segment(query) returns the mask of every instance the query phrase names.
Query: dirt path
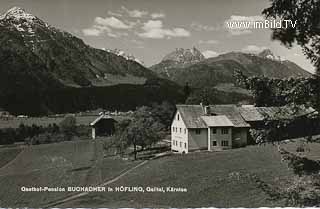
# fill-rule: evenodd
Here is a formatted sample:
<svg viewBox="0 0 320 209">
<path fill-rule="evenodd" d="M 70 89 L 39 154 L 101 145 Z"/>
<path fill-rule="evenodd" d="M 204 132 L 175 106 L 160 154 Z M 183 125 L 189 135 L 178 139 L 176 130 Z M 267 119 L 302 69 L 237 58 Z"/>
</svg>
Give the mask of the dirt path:
<svg viewBox="0 0 320 209">
<path fill-rule="evenodd" d="M 0 171 L 7 168 L 9 166 L 13 163 L 24 153 L 25 149 L 26 148 L 21 148 L 21 151 L 10 161 L 1 167 L 0 166 Z"/>
<path fill-rule="evenodd" d="M 163 152 L 165 153 L 160 153 L 153 157 L 147 160 L 145 160 L 137 165 L 125 171 L 119 175 L 115 177 L 114 178 L 100 184 L 94 185 L 97 187 L 103 187 L 113 183 L 117 181 L 123 177 L 127 175 L 138 168 L 142 166 L 151 160 L 153 160 L 167 155 L 171 152 Z M 82 192 L 77 194 L 76 194 L 55 202 L 50 203 L 44 206 L 43 207 L 43 208 L 47 208 L 56 206 L 70 201 L 78 198 L 89 194 L 91 192 Z"/>
</svg>

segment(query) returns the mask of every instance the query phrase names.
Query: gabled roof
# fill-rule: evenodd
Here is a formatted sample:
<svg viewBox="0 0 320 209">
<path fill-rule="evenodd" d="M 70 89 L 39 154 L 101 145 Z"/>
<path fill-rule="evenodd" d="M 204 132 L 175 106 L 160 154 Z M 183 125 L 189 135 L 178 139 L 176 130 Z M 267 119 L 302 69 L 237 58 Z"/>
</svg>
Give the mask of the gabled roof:
<svg viewBox="0 0 320 209">
<path fill-rule="evenodd" d="M 101 120 L 104 119 L 113 119 L 111 116 L 102 114 L 103 115 L 101 115 L 92 122 L 91 121 L 90 126 L 93 126 Z"/>
<path fill-rule="evenodd" d="M 234 127 L 250 127 L 250 125 L 245 121 L 240 113 L 239 109 L 240 108 L 235 105 L 230 104 L 226 105 L 210 105 L 210 113 L 213 114 L 219 115 L 223 115 L 227 116 L 229 120 L 233 123 Z"/>
<path fill-rule="evenodd" d="M 185 124 L 187 128 L 207 128 L 207 126 L 205 123 L 200 117 L 204 115 L 202 107 L 199 105 L 176 105 L 178 113 L 179 112 L 181 116 L 181 117 Z"/>
<path fill-rule="evenodd" d="M 208 127 L 232 127 L 234 126 L 232 122 L 224 115 L 220 115 L 218 116 L 201 116 L 201 117 L 204 121 Z"/>
<path fill-rule="evenodd" d="M 203 107 L 200 105 L 177 105 L 177 110 L 180 114 L 187 128 L 206 128 L 208 127 L 206 123 L 203 119 L 202 116 L 209 116 L 207 117 L 216 116 L 222 116 L 222 115 L 226 116 L 228 120 L 232 123 L 232 126 L 237 127 L 250 127 L 250 125 L 244 121 L 236 105 L 211 105 L 210 108 L 210 113 L 214 114 L 212 115 L 205 115 L 204 112 Z M 228 126 L 230 125 L 229 123 Z"/>
</svg>

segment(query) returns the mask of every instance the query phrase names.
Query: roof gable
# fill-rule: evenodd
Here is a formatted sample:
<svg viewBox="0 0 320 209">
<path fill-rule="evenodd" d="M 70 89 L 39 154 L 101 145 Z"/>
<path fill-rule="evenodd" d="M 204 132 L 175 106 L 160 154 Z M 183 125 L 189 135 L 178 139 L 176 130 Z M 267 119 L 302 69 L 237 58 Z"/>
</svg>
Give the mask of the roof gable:
<svg viewBox="0 0 320 209">
<path fill-rule="evenodd" d="M 107 119 L 113 119 L 111 116 L 102 114 L 103 115 L 101 115 L 92 122 L 91 121 L 90 126 L 95 126 L 100 120 Z"/>
<path fill-rule="evenodd" d="M 201 118 L 202 114 L 203 116 L 203 111 L 201 106 L 199 105 L 176 105 L 177 107 L 177 111 L 180 113 L 181 117 L 187 128 L 207 128 L 206 124 L 204 122 Z"/>
</svg>

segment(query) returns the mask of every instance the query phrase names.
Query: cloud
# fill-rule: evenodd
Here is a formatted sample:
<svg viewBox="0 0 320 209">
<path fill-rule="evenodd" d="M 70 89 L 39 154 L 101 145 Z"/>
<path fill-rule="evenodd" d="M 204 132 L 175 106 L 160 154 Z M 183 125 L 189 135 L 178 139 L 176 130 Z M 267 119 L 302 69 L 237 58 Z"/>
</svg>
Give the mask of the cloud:
<svg viewBox="0 0 320 209">
<path fill-rule="evenodd" d="M 239 22 L 243 21 L 252 22 L 263 21 L 265 20 L 263 16 L 245 16 L 231 15 L 229 19 L 226 21 Z"/>
<path fill-rule="evenodd" d="M 152 13 L 151 15 L 152 19 L 166 18 L 164 17 L 167 16 L 163 13 Z"/>
<path fill-rule="evenodd" d="M 134 9 L 136 10 L 130 10 L 123 6 L 121 7 L 122 11 L 126 12 L 130 17 L 136 18 L 140 18 L 149 14 L 148 13 L 147 11 L 140 10 Z"/>
<path fill-rule="evenodd" d="M 100 25 L 117 29 L 128 29 L 132 27 L 131 25 L 128 25 L 123 22 L 117 18 L 112 16 L 112 17 L 103 18 L 101 17 L 96 17 L 94 21 L 96 24 Z"/>
<path fill-rule="evenodd" d="M 217 31 L 222 27 L 214 26 L 206 25 L 195 22 L 191 22 L 193 23 L 189 26 L 193 29 L 197 31 Z"/>
<path fill-rule="evenodd" d="M 120 17 L 124 16 L 119 12 L 115 12 L 110 11 L 106 12 L 109 14 L 107 15 L 113 16 Z"/>
<path fill-rule="evenodd" d="M 190 32 L 183 28 L 177 27 L 178 28 L 167 29 L 163 28 L 163 24 L 162 21 L 158 20 L 149 20 L 149 21 L 143 24 L 142 28 L 143 32 L 141 33 L 137 33 L 139 37 L 145 38 L 158 39 L 176 37 L 188 37 L 192 34 Z"/>
<path fill-rule="evenodd" d="M 201 44 L 217 44 L 220 42 L 216 40 L 199 40 L 198 43 Z"/>
<path fill-rule="evenodd" d="M 260 16 L 245 16 L 231 15 L 229 19 L 225 20 L 224 24 L 226 29 L 228 30 L 231 35 L 243 35 L 252 33 L 252 29 L 254 28 L 254 23 L 264 21 L 264 17 Z"/>
<path fill-rule="evenodd" d="M 264 46 L 249 45 L 245 47 L 240 50 L 244 52 L 256 53 L 260 52 L 268 48 Z"/>
<path fill-rule="evenodd" d="M 103 32 L 103 31 L 96 28 L 86 28 L 88 29 L 83 29 L 82 31 L 85 36 L 98 36 L 102 34 Z"/>
<path fill-rule="evenodd" d="M 124 30 L 128 30 L 132 28 L 136 23 L 127 21 L 125 22 L 117 18 L 112 16 L 113 17 L 108 17 L 104 18 L 100 17 L 96 17 L 92 26 L 88 28 L 82 30 L 83 34 L 86 36 L 99 36 L 105 33 L 109 36 L 114 38 L 124 36 L 128 36 L 128 33 L 124 32 Z"/>
<path fill-rule="evenodd" d="M 202 53 L 205 57 L 206 58 L 215 57 L 219 55 L 219 53 L 211 50 L 205 50 L 207 51 L 203 51 Z"/>
</svg>

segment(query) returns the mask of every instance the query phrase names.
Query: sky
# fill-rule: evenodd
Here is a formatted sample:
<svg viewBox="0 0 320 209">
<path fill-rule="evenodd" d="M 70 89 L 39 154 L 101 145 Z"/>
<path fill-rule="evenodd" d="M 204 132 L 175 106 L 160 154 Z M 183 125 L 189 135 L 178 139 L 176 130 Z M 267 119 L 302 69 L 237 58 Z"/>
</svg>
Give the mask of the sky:
<svg viewBox="0 0 320 209">
<path fill-rule="evenodd" d="M 15 6 L 21 7 L 55 27 L 67 31 L 80 38 L 87 44 L 97 48 L 120 49 L 144 62 L 146 67 L 160 62 L 163 57 L 177 48 L 189 48 L 196 47 L 207 57 L 211 57 L 228 52 L 237 51 L 256 53 L 264 49 L 269 48 L 276 55 L 294 62 L 307 70 L 312 72 L 314 68 L 302 53 L 301 49 L 298 45 L 288 49 L 278 41 L 271 40 L 271 30 L 267 28 L 231 29 L 226 27 L 226 22 L 244 20 L 251 20 L 260 19 L 262 10 L 270 5 L 270 0 L 160 0 L 54 0 L 0 0 L 0 14 Z"/>
</svg>

